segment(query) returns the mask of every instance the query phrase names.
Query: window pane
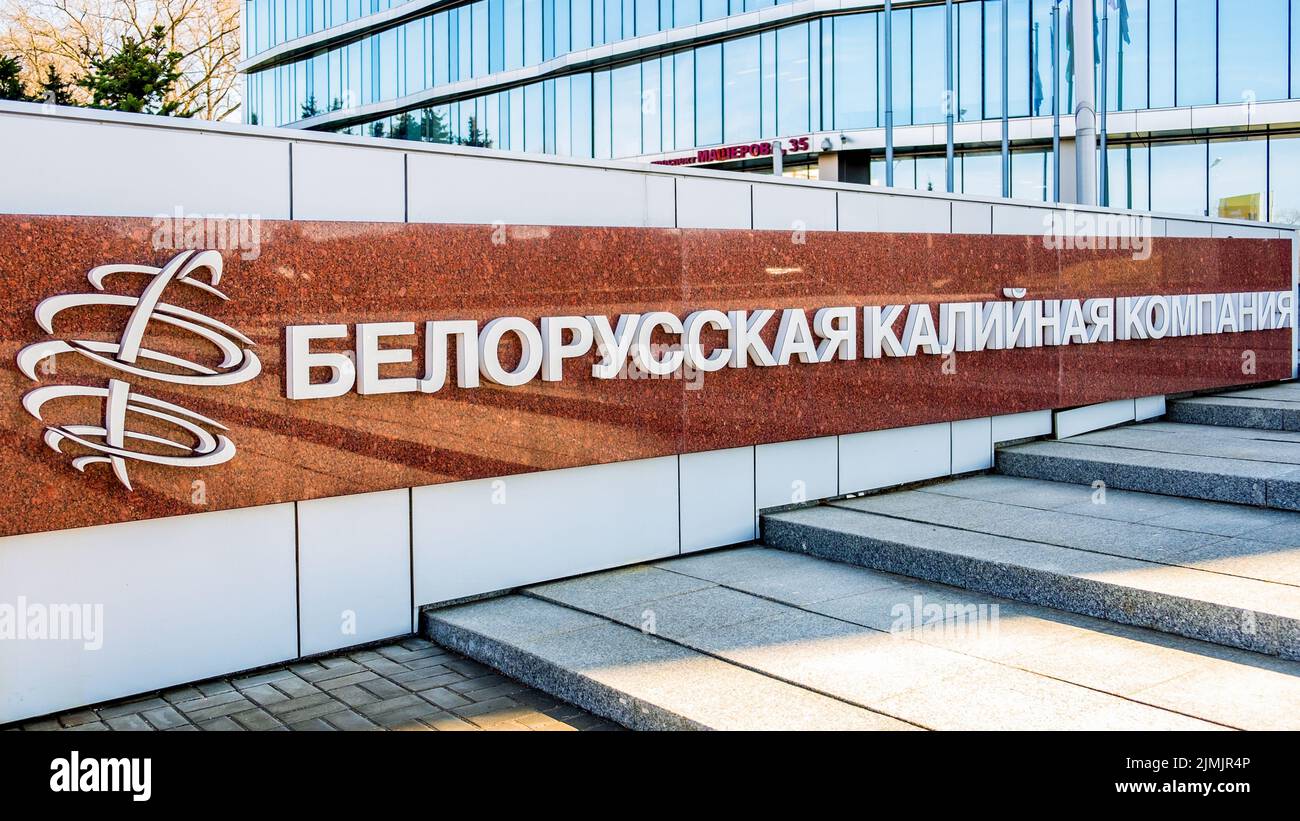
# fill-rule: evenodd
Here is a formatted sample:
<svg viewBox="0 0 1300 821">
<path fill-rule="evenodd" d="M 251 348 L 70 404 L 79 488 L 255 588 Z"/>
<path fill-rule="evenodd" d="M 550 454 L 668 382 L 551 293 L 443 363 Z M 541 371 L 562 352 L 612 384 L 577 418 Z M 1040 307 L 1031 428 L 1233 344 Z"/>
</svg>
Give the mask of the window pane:
<svg viewBox="0 0 1300 821">
<path fill-rule="evenodd" d="M 761 125 L 760 138 L 770 139 L 776 136 L 776 31 L 769 30 L 760 34 L 761 98 Z"/>
<path fill-rule="evenodd" d="M 592 111 L 593 89 L 592 75 L 587 73 L 575 75 L 571 78 L 571 139 L 573 156 L 593 157 Z"/>
<path fill-rule="evenodd" d="M 610 158 L 610 126 L 611 122 L 610 103 L 610 72 L 603 71 L 595 74 L 593 80 L 592 108 L 593 134 L 593 149 L 595 158 Z"/>
<path fill-rule="evenodd" d="M 1150 210 L 1149 175 L 1149 149 L 1144 143 L 1110 148 L 1108 152 L 1108 171 L 1110 203 L 1111 207 L 1141 210 Z"/>
<path fill-rule="evenodd" d="M 943 51 L 946 43 L 945 10 L 942 6 L 916 8 L 912 13 L 913 43 L 912 54 L 912 73 L 913 81 L 912 110 L 914 123 L 936 123 L 944 121 L 945 69 Z"/>
<path fill-rule="evenodd" d="M 1011 156 L 1012 183 L 1011 196 L 1018 199 L 1045 201 L 1050 200 L 1050 179 L 1049 166 L 1051 151 L 1039 150 L 1013 152 Z"/>
<path fill-rule="evenodd" d="M 1176 60 L 1177 106 L 1215 104 L 1215 59 L 1216 39 L 1215 32 L 1216 10 L 1215 0 L 1180 0 L 1177 11 Z"/>
<path fill-rule="evenodd" d="M 1174 31 L 1175 21 L 1174 0 L 1149 0 L 1149 105 L 1153 108 L 1165 108 L 1174 106 Z"/>
<path fill-rule="evenodd" d="M 1032 7 L 1032 19 L 1030 37 L 1031 56 L 1030 97 L 1030 111 L 1035 116 L 1051 115 L 1052 43 L 1051 10 L 1052 0 L 1034 0 Z"/>
<path fill-rule="evenodd" d="M 1262 221 L 1265 217 L 1266 211 L 1265 203 L 1267 160 L 1267 142 L 1263 139 L 1215 141 L 1209 142 L 1209 181 L 1211 216 Z"/>
<path fill-rule="evenodd" d="M 911 10 L 895 10 L 893 14 L 892 48 L 893 75 L 892 73 L 894 125 L 912 124 L 911 39 Z M 885 51 L 882 31 L 879 41 L 880 66 L 878 70 L 883 83 L 884 71 L 883 62 Z M 882 85 L 881 100 L 883 110 L 884 94 Z M 884 21 L 883 13 L 880 18 L 882 28 Z"/>
<path fill-rule="evenodd" d="M 697 24 L 700 20 L 700 0 L 674 0 L 673 9 L 673 26 L 678 27 Z"/>
<path fill-rule="evenodd" d="M 721 120 L 722 100 L 721 72 L 722 50 L 720 43 L 697 49 L 695 53 L 696 71 L 696 96 L 695 103 L 696 125 L 696 142 L 700 145 L 712 145 L 722 142 L 722 124 Z"/>
<path fill-rule="evenodd" d="M 808 25 L 804 24 L 781 29 L 777 33 L 777 134 L 790 135 L 809 130 L 809 103 L 810 99 L 809 80 Z"/>
<path fill-rule="evenodd" d="M 833 21 L 833 42 L 834 129 L 872 127 L 879 125 L 876 104 L 876 66 L 875 51 L 877 14 L 838 16 Z"/>
<path fill-rule="evenodd" d="M 1270 221 L 1300 225 L 1300 136 L 1272 137 L 1269 142 L 1269 189 Z"/>
<path fill-rule="evenodd" d="M 1219 103 L 1229 103 L 1284 99 L 1287 95 L 1287 40 L 1289 13 L 1287 0 L 1220 0 L 1219 11 Z"/>
<path fill-rule="evenodd" d="M 1002 114 L 1002 86 L 1001 53 L 1002 43 L 1001 10 L 1002 0 L 990 0 L 983 4 L 984 16 L 984 117 L 988 119 L 999 119 Z"/>
<path fill-rule="evenodd" d="M 675 89 L 674 99 L 675 109 L 675 145 L 678 150 L 689 148 L 695 145 L 694 82 L 694 51 L 684 51 L 673 56 Z"/>
<path fill-rule="evenodd" d="M 1001 157 L 1000 153 L 963 154 L 960 159 L 961 165 L 961 189 L 963 193 L 980 196 L 1001 196 L 1002 188 Z"/>
<path fill-rule="evenodd" d="M 759 80 L 759 37 L 753 36 L 731 41 L 723 43 L 723 66 L 724 142 L 734 142 L 759 138 L 760 133 Z"/>
<path fill-rule="evenodd" d="M 1206 181 L 1206 144 L 1202 142 L 1184 143 L 1154 144 L 1151 151 L 1151 208 L 1155 211 L 1205 215 L 1207 194 Z"/>
<path fill-rule="evenodd" d="M 957 115 L 959 120 L 979 120 L 982 115 L 982 3 L 961 3 L 956 8 L 957 28 L 955 36 L 957 55 L 955 71 L 955 82 L 958 99 Z"/>
<path fill-rule="evenodd" d="M 661 109 L 659 59 L 650 59 L 641 64 L 641 93 L 640 97 L 641 123 L 641 149 L 639 153 L 648 154 L 658 153 L 662 150 L 660 139 L 660 113 Z"/>
<path fill-rule="evenodd" d="M 1029 43 L 1030 37 L 1028 0 L 1006 0 L 1008 7 L 1008 91 L 1010 116 L 1027 116 L 1029 112 Z"/>
<path fill-rule="evenodd" d="M 1117 11 L 1112 9 L 1109 40 L 1108 87 L 1108 106 L 1112 111 L 1141 109 L 1146 105 L 1147 89 L 1148 0 L 1128 0 Z"/>
<path fill-rule="evenodd" d="M 946 158 L 941 156 L 921 157 L 916 159 L 916 190 L 925 191 L 942 192 L 946 190 L 946 174 L 945 170 Z"/>
<path fill-rule="evenodd" d="M 615 69 L 610 73 L 611 82 L 612 138 L 612 157 L 634 156 L 641 153 L 641 73 L 639 63 Z"/>
</svg>

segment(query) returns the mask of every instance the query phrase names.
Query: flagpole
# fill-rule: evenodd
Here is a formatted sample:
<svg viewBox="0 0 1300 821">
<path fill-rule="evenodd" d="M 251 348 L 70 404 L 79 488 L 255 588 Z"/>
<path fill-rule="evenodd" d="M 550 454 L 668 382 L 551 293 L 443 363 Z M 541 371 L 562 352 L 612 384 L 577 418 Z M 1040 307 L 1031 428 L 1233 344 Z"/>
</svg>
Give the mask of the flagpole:
<svg viewBox="0 0 1300 821">
<path fill-rule="evenodd" d="M 1060 191 L 1060 126 L 1059 81 L 1060 74 L 1059 59 L 1059 0 L 1052 0 L 1051 15 L 1051 30 L 1052 44 L 1051 48 L 1052 82 L 1052 108 L 1053 130 L 1052 150 L 1053 158 L 1053 198 L 1058 204 L 1061 200 Z"/>
<path fill-rule="evenodd" d="M 884 27 L 885 97 L 885 184 L 889 187 L 894 187 L 894 157 L 892 63 L 892 0 L 884 0 Z"/>
<path fill-rule="evenodd" d="M 946 98 L 945 105 L 946 135 L 946 189 L 948 193 L 955 193 L 954 110 L 956 106 L 953 73 L 953 48 L 953 9 L 952 0 L 945 0 L 946 25 L 945 72 Z"/>
<path fill-rule="evenodd" d="M 1108 150 L 1108 60 L 1109 10 L 1111 0 L 1103 0 L 1103 14 L 1101 24 L 1101 78 L 1100 101 L 1100 166 L 1099 170 L 1100 182 L 1101 205 L 1109 207 Z"/>
</svg>

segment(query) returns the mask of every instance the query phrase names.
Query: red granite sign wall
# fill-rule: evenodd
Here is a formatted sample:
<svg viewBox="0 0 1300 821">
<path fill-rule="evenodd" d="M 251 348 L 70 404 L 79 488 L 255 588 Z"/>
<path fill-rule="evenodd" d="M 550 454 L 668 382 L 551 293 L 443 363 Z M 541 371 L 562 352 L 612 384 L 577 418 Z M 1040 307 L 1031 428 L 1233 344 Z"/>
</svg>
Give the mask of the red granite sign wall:
<svg viewBox="0 0 1300 821">
<path fill-rule="evenodd" d="M 1289 241 L 1156 238 L 1146 255 L 1119 248 L 1056 248 L 1039 236 L 1010 236 L 289 222 L 260 222 L 256 247 L 189 249 L 181 235 L 163 241 L 147 219 L 0 216 L 0 272 L 6 285 L 0 319 L 7 359 L 1 533 L 7 535 L 872 430 L 1287 378 L 1291 372 L 1291 259 Z M 1228 330 L 1105 341 L 1092 321 L 1048 345 L 931 349 L 923 313 L 938 321 L 947 306 L 1033 299 L 1070 314 L 1153 294 L 1214 325 L 1218 294 L 1244 294 L 1252 314 Z M 658 374 L 633 352 L 594 376 L 625 316 L 663 320 L 643 336 L 666 362 L 683 343 L 675 324 L 704 311 L 717 322 L 697 328 L 698 349 L 679 356 L 681 366 Z M 692 366 L 735 342 L 727 321 L 773 312 L 753 330 L 765 351 L 799 351 L 769 367 L 757 353 L 712 370 Z M 549 318 L 577 318 L 549 341 L 574 346 L 516 385 L 501 374 L 519 370 L 534 326 L 541 340 Z M 869 355 L 870 309 L 905 305 L 890 333 L 914 341 L 912 355 Z M 291 399 L 295 362 L 286 347 L 287 328 L 321 328 L 299 351 L 300 384 L 320 385 L 351 372 L 322 398 Z M 852 358 L 813 349 L 852 318 Z M 429 351 L 430 322 L 465 332 Z M 515 317 L 515 332 L 487 334 L 491 321 Z M 789 323 L 801 316 L 815 334 L 801 343 Z M 444 357 L 445 372 L 431 380 L 430 357 Z M 456 341 L 474 339 L 474 368 Z M 595 330 L 590 348 L 579 346 L 588 319 Z"/>
</svg>

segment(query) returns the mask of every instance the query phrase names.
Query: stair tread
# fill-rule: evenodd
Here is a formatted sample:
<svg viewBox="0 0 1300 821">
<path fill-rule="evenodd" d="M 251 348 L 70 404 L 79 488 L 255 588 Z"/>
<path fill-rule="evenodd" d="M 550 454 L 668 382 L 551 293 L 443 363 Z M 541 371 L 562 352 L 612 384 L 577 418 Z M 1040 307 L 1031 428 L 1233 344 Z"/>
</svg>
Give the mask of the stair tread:
<svg viewBox="0 0 1300 821">
<path fill-rule="evenodd" d="M 1300 510 L 1300 443 L 1280 432 L 1162 423 L 1151 423 L 1114 430 L 1101 431 L 1057 441 L 1038 441 L 1000 449 L 995 456 L 999 472 L 1010 475 L 1092 485 L 1099 481 L 1112 488 L 1158 493 L 1165 495 L 1245 504 L 1287 510 Z"/>
<path fill-rule="evenodd" d="M 983 562 L 1025 568 L 1052 575 L 1091 579 L 1133 590 L 1269 614 L 1300 620 L 1300 586 L 1276 581 L 1221 574 L 1193 564 L 1177 564 L 1178 555 L 1168 555 L 1161 563 L 1093 549 L 1082 549 L 1033 540 L 848 509 L 836 504 L 769 515 L 765 519 L 810 527 L 922 549 L 946 557 L 959 556 Z M 1286 561 L 1294 563 L 1297 551 L 1290 551 Z"/>
<path fill-rule="evenodd" d="M 608 620 L 528 596 L 511 595 L 425 613 L 427 630 L 433 638 L 550 693 L 629 726 L 659 729 L 911 729 L 910 725 L 743 668 Z"/>
<path fill-rule="evenodd" d="M 792 689 L 871 716 L 889 715 L 906 725 L 937 729 L 1082 728 L 1258 728 L 1300 725 L 1300 715 L 1279 715 L 1275 704 L 1300 701 L 1300 664 L 900 576 L 760 546 L 705 553 L 533 587 L 515 603 L 480 602 L 427 614 L 450 630 L 475 630 L 552 664 L 600 678 L 617 692 L 609 697 L 670 707 L 690 719 L 722 710 L 741 726 L 785 727 L 791 715 L 773 711 L 770 699 L 790 698 Z M 953 606 L 926 627 L 898 626 L 898 606 Z M 993 630 L 971 628 L 961 615 L 978 606 L 997 607 Z M 725 669 L 729 686 L 714 685 L 712 678 Z M 1188 681 L 1215 681 L 1213 689 L 1189 686 Z M 725 695 L 691 692 L 702 687 Z M 593 628 L 585 619 L 605 620 Z"/>
</svg>

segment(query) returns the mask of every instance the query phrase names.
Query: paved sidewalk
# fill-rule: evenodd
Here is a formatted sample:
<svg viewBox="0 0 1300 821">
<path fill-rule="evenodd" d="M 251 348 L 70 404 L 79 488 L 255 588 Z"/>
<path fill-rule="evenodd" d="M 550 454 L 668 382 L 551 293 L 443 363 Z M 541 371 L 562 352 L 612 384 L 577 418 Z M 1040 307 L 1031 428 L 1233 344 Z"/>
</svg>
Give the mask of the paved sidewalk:
<svg viewBox="0 0 1300 821">
<path fill-rule="evenodd" d="M 604 730 L 621 728 L 499 674 L 489 668 L 419 637 L 399 642 L 290 665 L 237 678 L 218 678 L 128 700 L 108 703 L 3 728 L 33 730 Z"/>
</svg>

